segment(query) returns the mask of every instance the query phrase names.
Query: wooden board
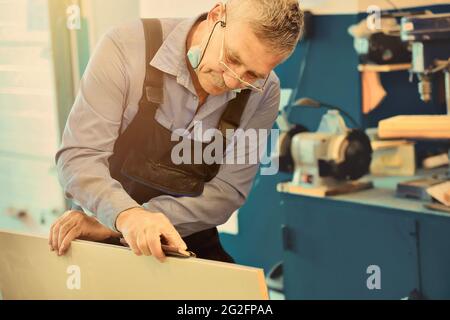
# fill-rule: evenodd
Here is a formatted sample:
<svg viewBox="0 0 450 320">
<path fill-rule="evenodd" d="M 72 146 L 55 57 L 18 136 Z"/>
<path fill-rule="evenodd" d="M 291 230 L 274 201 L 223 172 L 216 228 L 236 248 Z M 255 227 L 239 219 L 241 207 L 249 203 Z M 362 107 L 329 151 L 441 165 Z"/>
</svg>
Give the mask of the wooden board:
<svg viewBox="0 0 450 320">
<path fill-rule="evenodd" d="M 149 299 L 198 300 L 196 299 L 213 300 L 219 299 L 228 300 L 256 300 L 269 299 L 263 271 L 260 269 L 194 258 L 167 258 L 166 262 L 161 263 L 152 257 L 137 257 L 128 248 L 82 241 L 75 241 L 65 256 L 59 257 L 49 249 L 48 240 L 43 237 L 0 231 L 0 289 L 3 299 L 100 299 L 104 300 L 131 299 L 145 300 Z"/>
<path fill-rule="evenodd" d="M 411 69 L 412 65 L 407 63 L 403 64 L 394 64 L 380 65 L 366 64 L 362 64 L 358 65 L 358 71 L 362 72 L 364 71 L 385 72 L 390 72 L 407 70 Z"/>
<path fill-rule="evenodd" d="M 429 209 L 436 211 L 447 212 L 445 213 L 450 213 L 450 207 L 446 206 L 442 204 L 436 203 L 433 203 L 429 204 L 425 204 L 424 206 Z"/>
<path fill-rule="evenodd" d="M 323 197 L 341 195 L 369 189 L 373 188 L 373 182 L 361 182 L 357 181 L 355 182 L 350 182 L 337 187 L 331 188 L 322 187 L 316 188 L 305 188 L 298 185 L 292 184 L 291 182 L 281 183 L 277 185 L 278 192 L 299 195 L 303 195 L 315 197 Z"/>
<path fill-rule="evenodd" d="M 378 134 L 380 138 L 406 138 L 429 139 L 450 139 L 450 115 L 412 115 L 408 116 L 397 116 L 383 120 L 379 122 Z"/>
<path fill-rule="evenodd" d="M 414 143 L 407 140 L 376 140 L 378 141 L 373 141 L 371 142 L 372 150 L 374 151 L 378 151 L 378 150 L 395 148 L 402 147 L 402 146 L 414 144 Z"/>
</svg>

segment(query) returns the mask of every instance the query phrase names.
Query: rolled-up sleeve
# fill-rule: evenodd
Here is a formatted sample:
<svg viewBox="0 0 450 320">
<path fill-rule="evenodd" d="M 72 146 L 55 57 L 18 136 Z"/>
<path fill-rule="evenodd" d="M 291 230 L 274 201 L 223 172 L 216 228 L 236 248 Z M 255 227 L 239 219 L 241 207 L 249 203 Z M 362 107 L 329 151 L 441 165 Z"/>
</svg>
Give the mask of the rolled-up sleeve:
<svg viewBox="0 0 450 320">
<path fill-rule="evenodd" d="M 67 121 L 62 140 L 62 144 L 56 155 L 56 161 L 59 179 L 64 191 L 66 198 L 74 200 L 76 204 L 97 215 L 100 221 L 110 228 L 115 230 L 115 221 L 118 214 L 127 209 L 140 206 L 126 192 L 118 181 L 114 180 L 110 174 L 108 160 L 113 152 L 115 142 L 119 134 L 129 84 L 124 51 L 119 42 L 115 40 L 114 28 L 101 39 L 92 56 L 82 79 L 77 97 Z"/>
<path fill-rule="evenodd" d="M 259 160 L 258 163 L 238 164 L 231 164 L 227 163 L 222 165 L 217 176 L 205 185 L 203 194 L 197 197 L 182 197 L 162 196 L 152 199 L 143 206 L 151 212 L 163 212 L 175 226 L 182 236 L 185 236 L 223 224 L 230 218 L 231 214 L 241 207 L 245 202 L 253 185 L 253 181 L 259 169 L 260 165 Z M 275 81 L 268 89 L 256 112 L 251 118 L 245 129 L 264 129 L 269 131 L 272 128 L 278 114 L 280 99 L 280 91 L 279 82 Z M 249 154 L 259 149 L 250 149 L 247 143 L 246 148 L 245 155 L 249 160 Z M 265 146 L 267 140 L 258 142 Z M 239 143 L 238 141 L 235 145 L 235 149 Z"/>
</svg>

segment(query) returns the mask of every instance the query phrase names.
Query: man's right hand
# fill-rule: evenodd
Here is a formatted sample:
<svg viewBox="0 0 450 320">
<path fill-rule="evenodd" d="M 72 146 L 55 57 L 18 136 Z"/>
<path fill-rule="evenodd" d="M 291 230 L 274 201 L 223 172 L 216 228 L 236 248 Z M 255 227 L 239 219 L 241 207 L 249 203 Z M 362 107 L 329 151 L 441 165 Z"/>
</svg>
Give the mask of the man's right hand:
<svg viewBox="0 0 450 320">
<path fill-rule="evenodd" d="M 166 216 L 161 213 L 153 213 L 140 208 L 133 208 L 120 213 L 116 221 L 116 227 L 122 234 L 128 244 L 135 254 L 139 256 L 144 255 L 148 256 L 152 255 L 160 261 L 164 261 L 165 256 L 161 246 L 163 244 L 174 246 L 182 250 L 187 250 L 187 246 L 179 234 Z"/>
</svg>

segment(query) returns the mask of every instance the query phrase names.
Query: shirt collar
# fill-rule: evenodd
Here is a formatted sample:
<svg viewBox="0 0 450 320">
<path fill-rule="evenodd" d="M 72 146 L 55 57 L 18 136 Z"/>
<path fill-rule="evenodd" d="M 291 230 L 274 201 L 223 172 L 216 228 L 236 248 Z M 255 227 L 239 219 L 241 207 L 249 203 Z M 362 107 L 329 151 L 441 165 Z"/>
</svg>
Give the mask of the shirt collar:
<svg viewBox="0 0 450 320">
<path fill-rule="evenodd" d="M 186 43 L 187 35 L 199 17 L 192 19 L 184 19 L 170 32 L 157 52 L 150 64 L 164 72 L 177 77 L 183 66 L 187 69 L 185 62 Z"/>
</svg>

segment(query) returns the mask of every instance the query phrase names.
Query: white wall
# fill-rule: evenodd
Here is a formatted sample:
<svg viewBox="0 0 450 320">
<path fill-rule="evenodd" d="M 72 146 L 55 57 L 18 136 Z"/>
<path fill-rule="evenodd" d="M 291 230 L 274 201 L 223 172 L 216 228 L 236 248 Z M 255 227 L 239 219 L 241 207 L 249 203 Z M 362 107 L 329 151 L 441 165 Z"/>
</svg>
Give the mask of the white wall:
<svg viewBox="0 0 450 320">
<path fill-rule="evenodd" d="M 136 19 L 139 19 L 140 15 L 139 4 L 140 6 L 139 0 L 81 0 L 82 10 L 82 15 L 88 19 L 89 27 L 90 46 L 93 48 L 102 35 L 111 27 Z"/>
<path fill-rule="evenodd" d="M 166 17 L 191 17 L 205 11 L 209 11 L 219 0 L 165 0 L 161 1 L 153 0 L 140 0 L 140 11 L 142 17 L 155 17 L 159 18 Z M 384 0 L 300 0 L 301 8 L 311 10 L 316 14 L 348 14 L 360 12 L 366 12 L 368 7 L 375 4 L 384 10 L 393 8 L 388 1 Z M 419 6 L 425 6 L 450 3 L 450 1 L 434 0 L 391 0 L 395 5 L 401 8 Z"/>
<path fill-rule="evenodd" d="M 151 17 L 154 18 L 177 17 L 193 17 L 203 12 L 206 12 L 213 8 L 215 4 L 221 2 L 218 0 L 165 0 L 161 1 L 153 0 L 140 0 L 140 8 L 141 16 L 145 18 Z"/>
</svg>

